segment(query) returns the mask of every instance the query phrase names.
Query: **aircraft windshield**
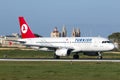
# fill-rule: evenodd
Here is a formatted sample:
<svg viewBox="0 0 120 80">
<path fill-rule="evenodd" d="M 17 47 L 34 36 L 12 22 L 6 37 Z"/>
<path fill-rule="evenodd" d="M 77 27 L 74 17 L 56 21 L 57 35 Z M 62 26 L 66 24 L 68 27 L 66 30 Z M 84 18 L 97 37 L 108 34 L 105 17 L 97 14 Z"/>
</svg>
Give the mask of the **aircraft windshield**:
<svg viewBox="0 0 120 80">
<path fill-rule="evenodd" d="M 102 43 L 113 43 L 110 41 L 102 41 Z"/>
</svg>

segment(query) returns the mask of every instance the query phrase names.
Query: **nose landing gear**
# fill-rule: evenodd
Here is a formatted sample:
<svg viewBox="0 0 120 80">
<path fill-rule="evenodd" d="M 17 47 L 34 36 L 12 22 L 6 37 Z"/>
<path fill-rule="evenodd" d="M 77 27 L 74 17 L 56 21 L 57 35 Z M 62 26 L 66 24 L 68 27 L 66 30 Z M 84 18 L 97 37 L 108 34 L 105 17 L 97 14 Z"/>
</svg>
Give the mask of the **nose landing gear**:
<svg viewBox="0 0 120 80">
<path fill-rule="evenodd" d="M 99 51 L 98 54 L 98 59 L 103 59 L 102 55 Z"/>
</svg>

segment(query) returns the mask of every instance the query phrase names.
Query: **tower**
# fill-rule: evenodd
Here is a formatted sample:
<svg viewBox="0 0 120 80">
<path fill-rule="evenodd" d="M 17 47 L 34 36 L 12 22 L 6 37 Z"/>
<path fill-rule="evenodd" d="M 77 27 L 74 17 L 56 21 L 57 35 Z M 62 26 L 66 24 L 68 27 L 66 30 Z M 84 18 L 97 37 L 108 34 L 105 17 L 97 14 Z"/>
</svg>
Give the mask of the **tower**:
<svg viewBox="0 0 120 80">
<path fill-rule="evenodd" d="M 77 29 L 73 28 L 72 35 L 72 37 L 76 37 L 76 30 Z"/>
<path fill-rule="evenodd" d="M 72 37 L 80 37 L 80 33 L 81 35 L 80 30 L 80 29 L 73 28 L 72 35 Z"/>
<path fill-rule="evenodd" d="M 81 33 L 79 27 L 76 31 L 76 37 L 80 37 L 81 35 Z"/>
<path fill-rule="evenodd" d="M 61 36 L 62 37 L 67 37 L 67 31 L 65 25 L 63 25 Z"/>
<path fill-rule="evenodd" d="M 52 33 L 51 31 L 51 37 L 60 37 L 61 36 L 56 26 L 53 31 Z"/>
</svg>

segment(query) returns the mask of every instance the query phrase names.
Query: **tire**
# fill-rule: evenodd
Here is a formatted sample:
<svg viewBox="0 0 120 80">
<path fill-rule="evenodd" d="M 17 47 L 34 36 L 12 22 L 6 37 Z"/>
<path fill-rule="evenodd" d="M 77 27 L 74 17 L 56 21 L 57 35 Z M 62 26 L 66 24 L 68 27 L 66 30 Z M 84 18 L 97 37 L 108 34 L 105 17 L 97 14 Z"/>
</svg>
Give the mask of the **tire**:
<svg viewBox="0 0 120 80">
<path fill-rule="evenodd" d="M 73 55 L 73 59 L 79 59 L 79 55 L 78 54 L 74 54 L 76 55 Z"/>
<path fill-rule="evenodd" d="M 98 59 L 103 59 L 103 57 L 101 56 L 99 56 Z"/>
</svg>

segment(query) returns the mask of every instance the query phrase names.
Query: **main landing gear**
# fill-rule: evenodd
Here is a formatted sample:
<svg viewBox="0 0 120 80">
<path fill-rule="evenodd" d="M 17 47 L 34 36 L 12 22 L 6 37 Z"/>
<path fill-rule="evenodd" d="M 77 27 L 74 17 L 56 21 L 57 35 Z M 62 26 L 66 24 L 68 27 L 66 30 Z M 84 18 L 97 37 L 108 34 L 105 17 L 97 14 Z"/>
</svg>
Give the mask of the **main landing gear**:
<svg viewBox="0 0 120 80">
<path fill-rule="evenodd" d="M 73 59 L 79 59 L 79 57 L 78 53 L 77 53 L 73 55 Z"/>
</svg>

